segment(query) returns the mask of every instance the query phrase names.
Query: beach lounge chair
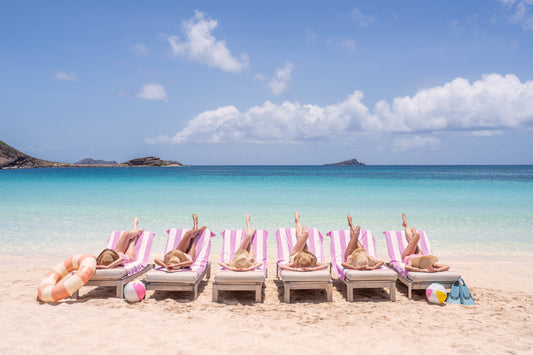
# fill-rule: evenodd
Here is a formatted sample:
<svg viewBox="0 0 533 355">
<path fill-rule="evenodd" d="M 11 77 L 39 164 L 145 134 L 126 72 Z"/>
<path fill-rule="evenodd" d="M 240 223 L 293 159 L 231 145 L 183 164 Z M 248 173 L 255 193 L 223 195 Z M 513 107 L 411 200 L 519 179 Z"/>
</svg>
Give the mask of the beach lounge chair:
<svg viewBox="0 0 533 355">
<path fill-rule="evenodd" d="M 267 272 L 267 240 L 268 232 L 265 230 L 256 230 L 256 233 L 252 239 L 252 248 L 255 253 L 254 261 L 259 262 L 263 262 L 262 266 L 254 270 L 242 272 L 228 270 L 219 266 L 219 272 L 214 276 L 212 300 L 217 303 L 219 291 L 226 290 L 255 291 L 255 302 L 261 302 L 262 296 L 262 292 Z M 245 236 L 245 230 L 225 230 L 222 234 L 223 241 L 221 258 L 221 262 L 230 263 L 242 240 Z"/>
<path fill-rule="evenodd" d="M 284 292 L 284 302 L 290 303 L 290 291 L 294 289 L 325 289 L 328 301 L 332 302 L 332 279 L 328 270 L 308 271 L 304 272 L 281 270 L 279 265 L 288 263 L 291 250 L 297 241 L 296 232 L 295 228 L 284 228 L 276 230 L 276 238 L 278 251 L 277 272 L 277 276 L 283 282 Z M 309 236 L 307 242 L 308 249 L 317 257 L 318 262 L 325 263 L 325 257 L 323 247 L 323 235 L 315 228 L 308 228 Z"/>
<path fill-rule="evenodd" d="M 149 262 L 149 260 L 152 244 L 155 233 L 144 231 L 142 235 L 138 237 L 135 243 L 135 252 L 138 258 L 122 266 L 118 266 L 110 269 L 97 269 L 94 274 L 84 286 L 109 286 L 116 287 L 116 298 L 124 298 L 123 294 L 124 286 L 129 282 L 141 276 L 153 267 Z M 108 239 L 106 248 L 114 249 L 124 231 L 113 231 Z M 74 299 L 79 296 L 79 290 L 73 294 Z"/>
<path fill-rule="evenodd" d="M 342 267 L 346 248 L 350 240 L 350 230 L 341 230 L 339 231 L 331 231 L 326 234 L 330 237 L 330 245 L 331 261 L 333 269 L 339 278 L 345 283 L 347 290 L 347 301 L 353 302 L 353 292 L 354 288 L 389 288 L 390 301 L 396 301 L 396 285 L 397 277 L 396 272 L 386 266 L 373 270 L 356 270 Z M 375 240 L 371 232 L 367 230 L 360 230 L 359 239 L 363 245 L 368 254 L 377 260 Z"/>
<path fill-rule="evenodd" d="M 206 275 L 208 280 L 210 276 L 210 268 L 209 257 L 211 245 L 211 237 L 215 235 L 211 230 L 205 229 L 201 236 L 196 239 L 196 258 L 193 264 L 189 267 L 170 272 L 161 267 L 157 267 L 147 273 L 145 278 L 146 290 L 152 290 L 175 291 L 190 291 L 194 292 L 194 301 L 198 296 L 198 286 Z M 181 239 L 189 229 L 174 229 L 167 230 L 168 236 L 167 243 L 165 248 L 164 255 L 177 247 Z"/>
<path fill-rule="evenodd" d="M 442 284 L 445 288 L 450 289 L 454 280 L 461 278 L 460 274 L 453 271 L 437 272 L 431 273 L 406 271 L 401 255 L 408 243 L 404 231 L 386 231 L 385 234 L 390 261 L 392 266 L 398 275 L 398 279 L 408 287 L 408 298 L 412 299 L 412 289 L 426 289 L 430 284 L 435 282 Z M 433 255 L 432 249 L 428 238 L 424 230 L 419 230 L 420 240 L 418 246 L 422 254 L 427 255 Z"/>
</svg>

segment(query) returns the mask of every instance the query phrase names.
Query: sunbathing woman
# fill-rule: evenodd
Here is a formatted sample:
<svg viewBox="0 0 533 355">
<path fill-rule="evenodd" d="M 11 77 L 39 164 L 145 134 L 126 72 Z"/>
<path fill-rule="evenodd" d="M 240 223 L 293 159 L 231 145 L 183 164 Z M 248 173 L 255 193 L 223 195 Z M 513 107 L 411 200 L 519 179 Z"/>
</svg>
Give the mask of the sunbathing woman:
<svg viewBox="0 0 533 355">
<path fill-rule="evenodd" d="M 344 257 L 345 262 L 341 264 L 344 268 L 359 270 L 373 270 L 378 268 L 382 266 L 384 262 L 380 260 L 376 261 L 373 257 L 369 255 L 362 244 L 359 240 L 360 226 L 354 227 L 352 222 L 352 218 L 349 214 L 347 217 L 350 230 L 350 240 L 347 246 Z"/>
<path fill-rule="evenodd" d="M 403 226 L 405 230 L 405 233 L 408 243 L 402 254 L 402 261 L 406 264 L 405 269 L 409 271 L 424 272 L 438 272 L 450 270 L 450 266 L 441 264 L 437 264 L 438 258 L 433 255 L 423 255 L 418 247 L 418 243 L 421 237 L 414 227 L 410 229 L 406 220 L 406 215 L 402 213 Z"/>
<path fill-rule="evenodd" d="M 114 249 L 104 249 L 97 258 L 97 269 L 104 269 L 111 268 L 136 260 L 135 247 L 135 242 L 140 235 L 144 232 L 144 229 L 137 229 L 139 218 L 135 217 L 132 230 L 123 232 L 119 240 Z"/>
<path fill-rule="evenodd" d="M 246 214 L 246 230 L 245 237 L 242 241 L 238 249 L 229 264 L 222 262 L 218 263 L 224 268 L 233 271 L 250 271 L 256 269 L 264 264 L 261 262 L 254 263 L 254 257 L 255 253 L 252 247 L 252 239 L 256 232 L 256 229 L 251 230 L 250 223 L 250 214 Z"/>
<path fill-rule="evenodd" d="M 158 259 L 154 259 L 154 262 L 158 265 L 170 271 L 173 271 L 182 268 L 190 267 L 194 262 L 196 258 L 196 238 L 202 234 L 206 227 L 206 225 L 198 229 L 198 216 L 194 214 L 192 215 L 193 221 L 193 228 L 186 232 L 175 249 L 166 253 L 164 260 Z"/>
<path fill-rule="evenodd" d="M 289 259 L 289 263 L 279 265 L 281 270 L 298 271 L 314 271 L 328 268 L 326 264 L 318 262 L 315 255 L 309 251 L 307 246 L 308 232 L 307 227 L 300 225 L 300 216 L 298 212 L 295 212 L 296 233 L 297 241 L 290 253 Z"/>
</svg>

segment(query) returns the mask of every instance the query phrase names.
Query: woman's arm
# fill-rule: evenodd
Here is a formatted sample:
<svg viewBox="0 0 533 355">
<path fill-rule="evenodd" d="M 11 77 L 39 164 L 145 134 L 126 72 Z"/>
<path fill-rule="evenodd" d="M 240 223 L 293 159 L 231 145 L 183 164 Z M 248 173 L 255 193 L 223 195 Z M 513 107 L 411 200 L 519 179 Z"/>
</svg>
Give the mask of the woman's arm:
<svg viewBox="0 0 533 355">
<path fill-rule="evenodd" d="M 352 265 L 346 262 L 345 262 L 341 264 L 344 268 L 349 269 L 358 270 L 362 270 L 366 268 L 366 266 L 362 266 L 358 267 Z"/>
<path fill-rule="evenodd" d="M 379 268 L 383 265 L 384 265 L 384 262 L 380 260 L 378 261 L 372 266 L 368 266 L 367 265 L 366 270 L 373 270 Z"/>
<path fill-rule="evenodd" d="M 119 258 L 110 264 L 108 265 L 97 265 L 96 268 L 99 269 L 107 269 L 112 268 L 119 265 L 124 261 L 124 257 L 120 256 Z"/>
<path fill-rule="evenodd" d="M 440 272 L 447 271 L 451 268 L 450 267 L 449 265 L 439 264 L 434 264 L 433 267 L 435 272 Z"/>
</svg>

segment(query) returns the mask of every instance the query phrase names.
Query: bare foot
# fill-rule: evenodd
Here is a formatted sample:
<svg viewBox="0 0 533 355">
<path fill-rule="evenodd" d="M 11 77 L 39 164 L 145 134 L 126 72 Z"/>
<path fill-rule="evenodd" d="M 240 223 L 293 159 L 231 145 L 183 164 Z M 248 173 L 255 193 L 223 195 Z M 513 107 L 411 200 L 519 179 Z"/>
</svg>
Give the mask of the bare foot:
<svg viewBox="0 0 533 355">
<path fill-rule="evenodd" d="M 192 216 L 193 220 L 193 229 L 197 229 L 198 227 L 198 218 L 197 214 L 194 213 Z"/>
<path fill-rule="evenodd" d="M 139 220 L 136 216 L 134 219 L 133 226 L 134 228 L 132 229 L 137 230 L 138 222 L 139 224 Z"/>
<path fill-rule="evenodd" d="M 403 221 L 402 226 L 405 228 L 407 225 L 406 216 L 403 212 L 402 214 L 402 219 Z"/>
<path fill-rule="evenodd" d="M 295 223 L 298 224 L 300 223 L 300 216 L 299 212 L 295 212 Z"/>
<path fill-rule="evenodd" d="M 249 235 L 251 234 L 251 230 L 250 223 L 251 218 L 250 214 L 247 214 L 246 217 L 246 234 Z"/>
</svg>

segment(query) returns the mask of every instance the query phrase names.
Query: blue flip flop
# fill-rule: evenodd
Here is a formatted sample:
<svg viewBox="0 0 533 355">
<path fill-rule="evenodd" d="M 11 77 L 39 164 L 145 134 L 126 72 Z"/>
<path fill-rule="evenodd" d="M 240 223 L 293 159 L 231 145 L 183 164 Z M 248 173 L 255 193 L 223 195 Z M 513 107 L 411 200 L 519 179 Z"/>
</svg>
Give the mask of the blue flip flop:
<svg viewBox="0 0 533 355">
<path fill-rule="evenodd" d="M 463 279 L 460 279 L 460 283 L 462 283 L 460 286 L 460 293 L 461 303 L 464 305 L 475 305 L 475 303 L 468 288 L 465 283 Z"/>
<path fill-rule="evenodd" d="M 451 289 L 445 302 L 447 303 L 454 304 L 461 304 L 460 291 L 461 290 L 460 285 L 460 279 L 456 279 L 452 284 Z"/>
</svg>

